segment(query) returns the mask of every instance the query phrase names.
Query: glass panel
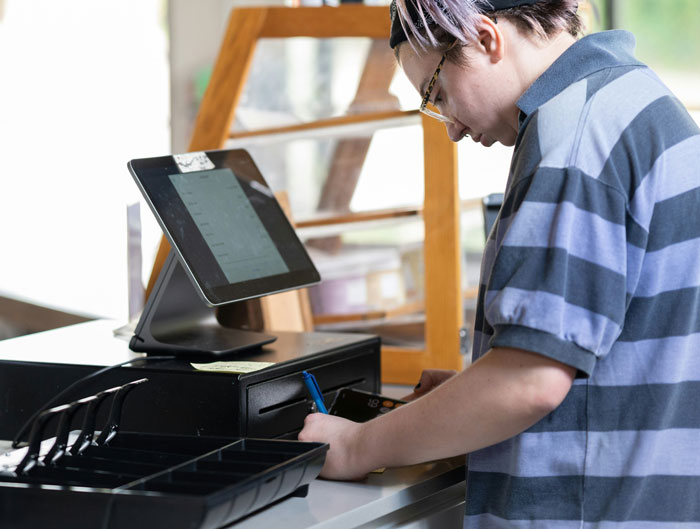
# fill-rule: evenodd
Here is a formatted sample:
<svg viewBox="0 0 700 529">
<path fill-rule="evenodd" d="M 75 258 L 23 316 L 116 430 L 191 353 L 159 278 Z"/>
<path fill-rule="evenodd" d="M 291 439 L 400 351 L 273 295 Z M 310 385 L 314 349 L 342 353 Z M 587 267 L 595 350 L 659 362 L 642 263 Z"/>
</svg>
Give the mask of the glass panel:
<svg viewBox="0 0 700 529">
<path fill-rule="evenodd" d="M 395 61 L 386 39 L 349 38 L 315 39 L 300 37 L 285 39 L 262 39 L 258 42 L 250 72 L 236 115 L 233 131 L 238 132 L 299 124 L 351 114 L 393 111 L 401 108 L 401 99 L 387 92 L 392 81 Z M 407 108 L 416 108 L 416 101 L 412 100 Z"/>
<path fill-rule="evenodd" d="M 307 247 L 323 279 L 322 283 L 309 289 L 310 299 L 318 329 L 378 333 L 385 344 L 424 348 L 424 309 L 423 222 L 419 216 L 410 218 L 392 219 L 368 225 L 345 226 L 339 236 L 338 246 L 329 251 L 322 246 L 318 247 L 313 239 L 307 239 Z M 300 235 L 305 239 L 309 230 L 300 230 Z"/>
<path fill-rule="evenodd" d="M 417 115 L 395 121 L 392 127 L 377 130 L 377 124 L 357 125 L 313 130 L 293 133 L 244 138 L 227 142 L 226 148 L 241 147 L 248 150 L 268 182 L 275 191 L 285 191 L 288 195 L 293 216 L 297 221 L 323 214 L 355 212 L 423 204 L 423 162 L 422 129 L 417 123 Z M 392 123 L 381 123 L 386 127 Z"/>
<path fill-rule="evenodd" d="M 388 123 L 389 128 L 378 128 L 377 124 L 347 126 L 231 140 L 225 147 L 246 147 L 273 189 L 287 192 L 294 220 L 302 225 L 297 229 L 324 281 L 308 290 L 317 329 L 379 333 L 385 343 L 423 348 L 424 296 L 423 253 L 423 221 L 418 214 L 423 201 L 423 137 L 418 115 Z M 382 211 L 379 219 L 338 224 L 317 225 L 312 221 L 330 216 L 352 217 L 352 213 L 373 212 Z"/>
</svg>

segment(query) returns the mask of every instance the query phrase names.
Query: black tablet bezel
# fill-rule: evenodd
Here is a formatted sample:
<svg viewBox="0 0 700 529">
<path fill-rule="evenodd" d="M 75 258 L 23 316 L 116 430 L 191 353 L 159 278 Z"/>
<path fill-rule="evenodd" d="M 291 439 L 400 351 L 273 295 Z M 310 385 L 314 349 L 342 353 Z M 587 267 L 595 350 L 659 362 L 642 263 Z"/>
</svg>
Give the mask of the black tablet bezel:
<svg viewBox="0 0 700 529">
<path fill-rule="evenodd" d="M 229 168 L 243 188 L 246 195 L 289 269 L 288 273 L 254 279 L 237 283 L 229 283 L 169 178 L 173 174 L 197 174 L 197 172 L 182 172 L 173 155 L 150 158 L 135 159 L 128 162 L 128 168 L 183 266 L 203 300 L 210 306 L 216 306 L 310 285 L 321 281 L 318 273 L 292 226 L 248 152 L 242 149 L 208 151 L 204 153 L 216 169 Z"/>
</svg>

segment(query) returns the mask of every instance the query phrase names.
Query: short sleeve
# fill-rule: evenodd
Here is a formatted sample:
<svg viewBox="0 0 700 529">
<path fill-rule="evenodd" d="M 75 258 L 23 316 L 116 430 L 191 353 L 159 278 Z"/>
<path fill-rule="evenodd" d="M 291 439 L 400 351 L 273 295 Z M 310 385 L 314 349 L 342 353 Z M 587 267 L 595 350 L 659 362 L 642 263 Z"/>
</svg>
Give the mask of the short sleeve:
<svg viewBox="0 0 700 529">
<path fill-rule="evenodd" d="M 496 250 L 493 254 L 484 296 L 484 317 L 493 332 L 489 343 L 490 347 L 512 347 L 539 353 L 590 374 L 598 357 L 606 355 L 621 332 L 626 310 L 626 199 L 620 191 L 573 168 L 539 168 L 533 175 L 517 182 L 508 193 L 494 234 Z"/>
</svg>

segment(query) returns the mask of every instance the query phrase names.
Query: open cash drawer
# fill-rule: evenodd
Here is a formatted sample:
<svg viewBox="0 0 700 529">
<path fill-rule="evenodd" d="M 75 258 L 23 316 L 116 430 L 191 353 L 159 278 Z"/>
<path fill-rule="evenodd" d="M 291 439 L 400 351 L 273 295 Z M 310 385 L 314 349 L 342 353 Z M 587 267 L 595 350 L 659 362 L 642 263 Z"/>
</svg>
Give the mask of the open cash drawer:
<svg viewBox="0 0 700 529">
<path fill-rule="evenodd" d="M 310 482 L 319 474 L 329 445 L 294 441 L 251 439 L 234 439 L 121 432 L 109 444 L 90 447 L 77 456 L 67 453 L 54 464 L 38 465 L 18 475 L 8 470 L 0 473 L 0 526 L 21 529 L 51 528 L 56 529 L 133 529 L 161 527 L 172 529 L 213 529 L 222 527 L 289 495 L 305 496 Z"/>
</svg>

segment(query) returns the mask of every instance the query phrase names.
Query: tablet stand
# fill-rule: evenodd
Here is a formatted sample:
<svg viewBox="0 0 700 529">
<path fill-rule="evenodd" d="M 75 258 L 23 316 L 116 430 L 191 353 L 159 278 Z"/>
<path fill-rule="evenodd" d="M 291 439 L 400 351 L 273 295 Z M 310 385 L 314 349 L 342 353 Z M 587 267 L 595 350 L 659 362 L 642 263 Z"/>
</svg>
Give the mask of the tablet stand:
<svg viewBox="0 0 700 529">
<path fill-rule="evenodd" d="M 224 327 L 216 319 L 215 308 L 207 305 L 198 294 L 174 252 L 171 250 L 153 288 L 130 342 L 130 349 L 139 352 L 176 354 L 198 356 L 221 356 L 261 346 L 274 341 L 276 337 L 261 333 Z"/>
</svg>

